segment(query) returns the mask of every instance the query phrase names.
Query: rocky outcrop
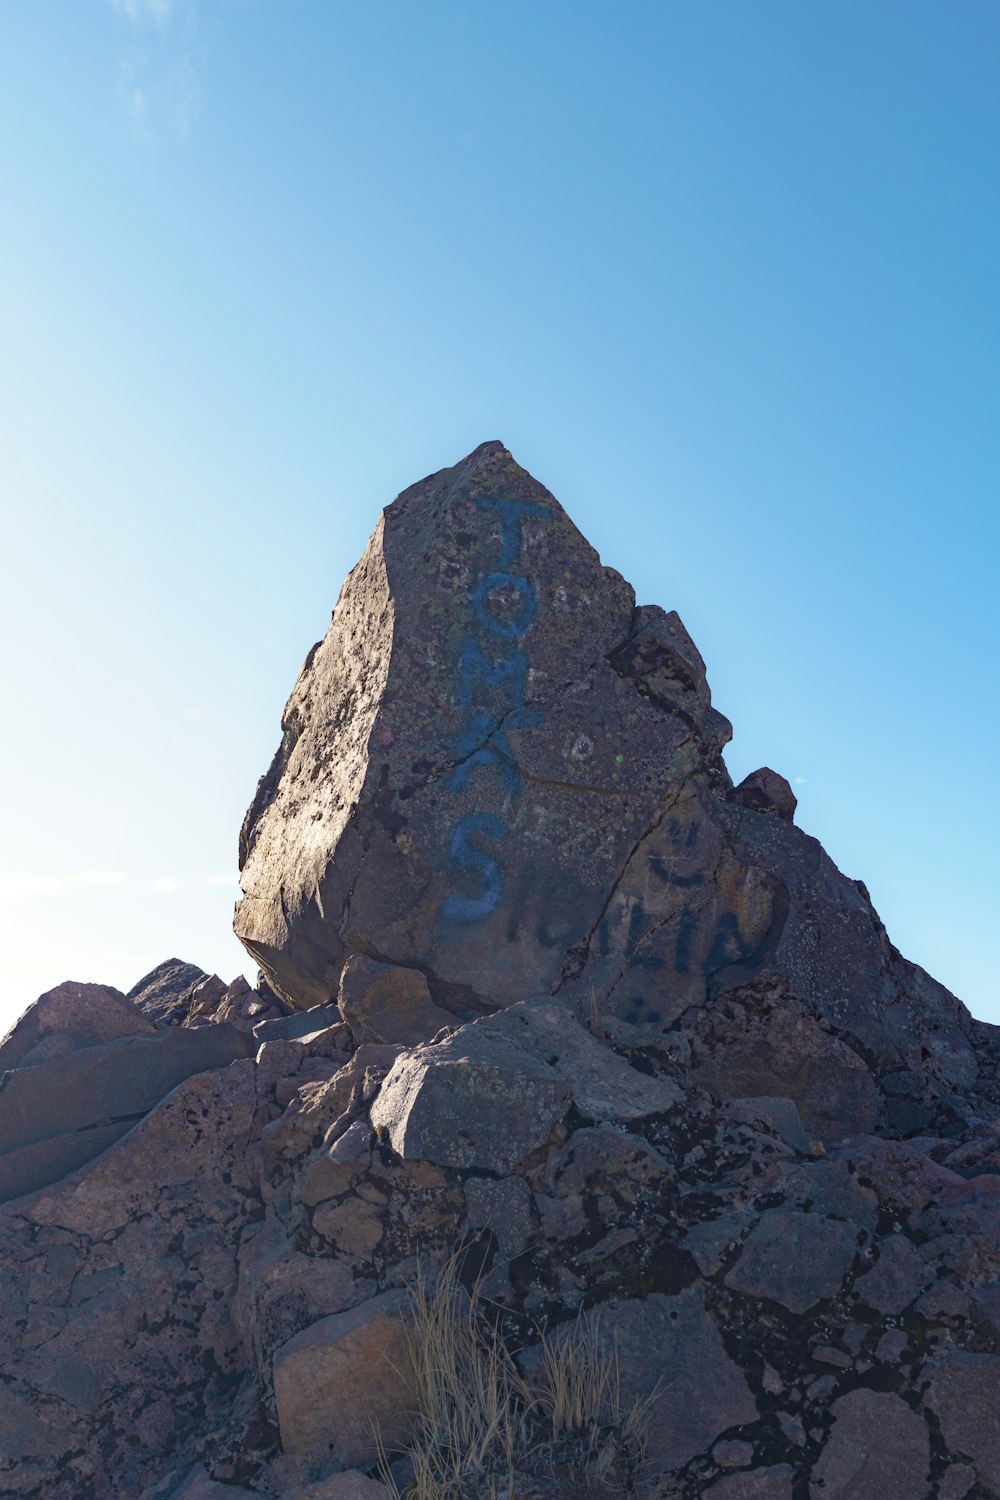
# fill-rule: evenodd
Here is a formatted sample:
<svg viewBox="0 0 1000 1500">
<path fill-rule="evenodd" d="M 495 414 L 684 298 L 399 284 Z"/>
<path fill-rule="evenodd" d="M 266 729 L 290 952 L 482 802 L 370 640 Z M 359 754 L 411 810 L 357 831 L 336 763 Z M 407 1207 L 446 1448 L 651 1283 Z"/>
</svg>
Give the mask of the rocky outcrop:
<svg viewBox="0 0 1000 1500">
<path fill-rule="evenodd" d="M 268 975 L 254 990 L 169 960 L 126 997 L 102 987 L 64 986 L 42 999 L 2 1045 L 10 1071 L 0 1085 L 0 1176 L 19 1151 L 49 1153 L 45 1179 L 19 1178 L 0 1212 L 0 1256 L 11 1290 L 0 1324 L 6 1404 L 0 1408 L 0 1492 L 49 1500 L 374 1500 L 380 1493 L 375 1415 L 403 1490 L 414 1414 L 407 1289 L 447 1264 L 479 1294 L 528 1381 L 544 1364 L 543 1339 L 582 1329 L 618 1376 L 622 1401 L 647 1403 L 645 1494 L 665 1500 L 980 1500 L 1000 1496 L 1000 1037 L 892 946 L 868 898 L 794 822 L 795 798 L 783 777 L 765 767 L 734 788 L 720 756 L 730 728 L 711 704 L 703 662 L 676 614 L 635 604 L 628 586 L 598 559 L 551 496 L 493 443 L 413 488 L 385 512 L 285 710 L 283 743 L 250 808 L 241 838 L 244 890 L 236 927 Z M 516 1479 L 526 1500 L 579 1500 L 568 1470 Z M 96 1149 L 78 1161 L 58 1151 L 87 1136 Z"/>
</svg>

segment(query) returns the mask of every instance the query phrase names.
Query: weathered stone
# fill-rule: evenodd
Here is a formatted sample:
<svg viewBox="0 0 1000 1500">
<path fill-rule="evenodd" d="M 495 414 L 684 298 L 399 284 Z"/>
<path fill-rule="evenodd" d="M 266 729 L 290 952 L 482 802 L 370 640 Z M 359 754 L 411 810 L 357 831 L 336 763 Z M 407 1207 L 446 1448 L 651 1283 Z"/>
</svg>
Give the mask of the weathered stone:
<svg viewBox="0 0 1000 1500">
<path fill-rule="evenodd" d="M 727 800 L 749 810 L 773 814 L 789 822 L 793 820 L 798 801 L 787 780 L 769 768 L 763 767 L 751 773 L 727 794 Z"/>
<path fill-rule="evenodd" d="M 653 1395 L 646 1432 L 647 1454 L 660 1473 L 681 1465 L 706 1449 L 726 1429 L 756 1420 L 758 1409 L 743 1375 L 726 1353 L 716 1327 L 705 1310 L 702 1291 L 694 1290 L 670 1298 L 656 1293 L 641 1301 L 610 1302 L 593 1314 L 598 1346 L 610 1358 L 616 1349 L 623 1401 L 627 1404 Z"/>
<path fill-rule="evenodd" d="M 518 466 L 500 443 L 488 443 L 459 465 L 414 486 L 385 511 L 363 559 L 344 586 L 328 636 L 310 655 L 284 715 L 284 740 L 247 816 L 241 842 L 244 892 L 236 929 L 279 990 L 300 1006 L 334 998 L 343 961 L 360 946 L 433 975 L 432 994 L 507 1003 L 557 982 L 566 950 L 596 927 L 613 877 L 663 802 L 670 776 L 677 782 L 704 763 L 724 778 L 717 751 L 729 728 L 715 718 L 701 738 L 708 693 L 689 642 L 657 609 L 633 614 L 633 591 L 589 547 L 552 496 Z"/>
<path fill-rule="evenodd" d="M 856 1287 L 859 1295 L 870 1306 L 884 1315 L 897 1314 L 914 1301 L 933 1274 L 927 1263 L 903 1234 L 894 1234 L 880 1243 L 878 1261 L 872 1270 L 857 1282 Z"/>
<path fill-rule="evenodd" d="M 756 1098 L 735 1099 L 727 1107 L 725 1112 L 729 1118 L 751 1124 L 760 1123 L 771 1129 L 796 1151 L 806 1154 L 812 1154 L 812 1147 L 804 1128 L 796 1106 L 792 1099 L 765 1096 Z"/>
<path fill-rule="evenodd" d="M 385 1132 L 394 1150 L 406 1160 L 423 1159 L 440 1165 L 508 1172 L 546 1139 L 571 1102 L 571 1089 L 542 1061 L 533 1059 L 515 1043 L 468 1025 L 434 1048 L 420 1048 L 397 1059 L 372 1107 L 371 1118 L 377 1132 Z"/>
<path fill-rule="evenodd" d="M 152 1034 L 155 1029 L 152 1023 L 117 990 L 107 986 L 68 981 L 45 993 L 26 1010 L 0 1044 L 0 1073 L 51 1059 L 62 1054 L 127 1036 Z"/>
<path fill-rule="evenodd" d="M 389 1493 L 384 1485 L 357 1470 L 350 1470 L 284 1494 L 281 1500 L 387 1500 Z"/>
<path fill-rule="evenodd" d="M 727 1477 L 708 1487 L 704 1494 L 716 1500 L 793 1500 L 793 1487 L 794 1471 L 790 1466 L 782 1464 Z"/>
<path fill-rule="evenodd" d="M 804 1313 L 818 1301 L 836 1294 L 852 1264 L 857 1248 L 857 1230 L 852 1225 L 806 1213 L 777 1209 L 763 1214 L 751 1233 L 738 1260 L 725 1279 L 727 1285 L 744 1294 L 776 1301 L 793 1313 Z"/>
<path fill-rule="evenodd" d="M 764 1021 L 738 1024 L 696 1047 L 694 1080 L 704 1088 L 728 1098 L 763 1095 L 780 1096 L 794 1100 L 806 1132 L 825 1145 L 872 1130 L 878 1109 L 877 1091 L 862 1058 L 842 1041 L 828 1034 L 793 1001 L 771 1011 Z"/>
<path fill-rule="evenodd" d="M 406 1299 L 399 1293 L 385 1293 L 347 1311 L 320 1320 L 279 1348 L 274 1359 L 274 1387 L 283 1449 L 298 1459 L 322 1463 L 333 1459 L 348 1467 L 369 1466 L 379 1458 L 378 1434 L 387 1450 L 404 1442 L 412 1430 L 416 1407 L 403 1311 Z"/>
<path fill-rule="evenodd" d="M 227 1066 L 231 1061 L 248 1055 L 252 1043 L 233 1027 L 220 1026 L 189 1031 L 159 1032 L 149 1036 L 128 1036 L 61 1056 L 0 1078 L 0 1143 L 9 1151 L 91 1126 L 138 1119 L 183 1080 L 205 1070 Z"/>
<path fill-rule="evenodd" d="M 1000 1356 L 957 1352 L 932 1372 L 925 1403 L 939 1420 L 944 1442 L 957 1460 L 971 1460 L 982 1479 L 994 1494 L 1000 1493 Z"/>
<path fill-rule="evenodd" d="M 125 998 L 155 1023 L 180 1026 L 186 1015 L 190 996 L 196 985 L 208 976 L 198 966 L 173 958 L 163 962 L 138 981 Z"/>
<path fill-rule="evenodd" d="M 378 963 L 362 954 L 354 954 L 348 959 L 341 976 L 337 1003 L 357 1042 L 384 1042 L 414 1045 L 429 1040 L 444 1028 L 456 1025 L 454 1015 L 434 1004 L 424 975 L 416 969 Z"/>
<path fill-rule="evenodd" d="M 929 1488 L 930 1444 L 927 1427 L 920 1417 L 895 1394 L 859 1388 L 833 1403 L 834 1428 L 814 1469 L 810 1493 L 812 1500 L 923 1500 Z"/>
</svg>

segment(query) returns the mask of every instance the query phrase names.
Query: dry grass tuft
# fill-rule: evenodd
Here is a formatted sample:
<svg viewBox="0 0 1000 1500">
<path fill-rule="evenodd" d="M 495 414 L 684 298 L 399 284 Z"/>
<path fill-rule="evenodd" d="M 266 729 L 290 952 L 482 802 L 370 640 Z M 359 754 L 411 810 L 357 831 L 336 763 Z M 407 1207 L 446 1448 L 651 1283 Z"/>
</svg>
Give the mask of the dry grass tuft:
<svg viewBox="0 0 1000 1500">
<path fill-rule="evenodd" d="M 531 1378 L 524 1376 L 490 1313 L 501 1311 L 481 1297 L 478 1286 L 469 1292 L 461 1285 L 455 1258 L 444 1267 L 430 1288 L 422 1281 L 414 1288 L 408 1336 L 419 1406 L 415 1438 L 408 1452 L 414 1479 L 401 1491 L 383 1461 L 383 1475 L 393 1500 L 514 1500 L 636 1493 L 643 1463 L 643 1430 L 653 1397 L 631 1404 L 622 1401 L 617 1349 L 609 1359 L 602 1348 L 596 1319 L 580 1320 L 540 1339 Z"/>
</svg>

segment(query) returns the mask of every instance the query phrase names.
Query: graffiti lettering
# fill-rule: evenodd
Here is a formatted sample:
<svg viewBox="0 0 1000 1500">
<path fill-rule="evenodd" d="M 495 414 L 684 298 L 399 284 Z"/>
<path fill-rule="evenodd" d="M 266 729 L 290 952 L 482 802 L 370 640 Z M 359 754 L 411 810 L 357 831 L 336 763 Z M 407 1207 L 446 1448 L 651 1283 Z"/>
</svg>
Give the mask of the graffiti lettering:
<svg viewBox="0 0 1000 1500">
<path fill-rule="evenodd" d="M 538 727 L 544 715 L 526 708 L 528 661 L 522 645 L 514 645 L 507 656 L 496 659 L 473 634 L 464 636 L 459 662 L 458 705 L 469 711 L 453 746 L 456 763 L 447 784 L 457 794 L 467 789 L 474 771 L 493 771 L 499 776 L 506 810 L 522 793 L 522 779 L 507 732 Z M 480 497 L 474 502 L 479 509 L 494 513 L 499 520 L 500 568 L 481 577 L 468 599 L 473 619 L 490 646 L 496 650 L 500 642 L 519 643 L 534 625 L 538 611 L 538 597 L 529 579 L 509 570 L 519 561 L 523 548 L 523 518 L 550 519 L 550 511 L 541 505 L 498 497 Z M 464 876 L 480 883 L 478 895 L 450 893 L 441 905 L 441 916 L 450 922 L 473 923 L 484 919 L 501 903 L 504 888 L 502 867 L 494 856 L 471 841 L 478 834 L 502 842 L 509 829 L 499 816 L 476 810 L 463 818 L 452 831 L 449 849 L 450 864 Z"/>
</svg>

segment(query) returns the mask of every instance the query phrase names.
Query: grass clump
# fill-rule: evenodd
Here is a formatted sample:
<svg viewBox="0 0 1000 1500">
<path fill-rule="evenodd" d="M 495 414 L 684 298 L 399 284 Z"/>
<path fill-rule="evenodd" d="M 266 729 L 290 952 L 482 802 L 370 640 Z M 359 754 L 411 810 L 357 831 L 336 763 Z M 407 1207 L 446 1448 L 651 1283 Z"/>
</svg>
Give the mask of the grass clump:
<svg viewBox="0 0 1000 1500">
<path fill-rule="evenodd" d="M 541 1337 L 527 1353 L 528 1374 L 521 1369 L 497 1324 L 502 1309 L 482 1297 L 478 1286 L 466 1291 L 453 1258 L 430 1287 L 422 1281 L 413 1289 L 408 1336 L 418 1408 L 414 1437 L 408 1452 L 413 1479 L 401 1490 L 383 1462 L 383 1477 L 394 1500 L 558 1500 L 573 1500 L 598 1493 L 636 1495 L 643 1466 L 643 1430 L 654 1395 L 641 1402 L 624 1402 L 616 1347 L 609 1356 L 595 1316 L 577 1320 Z"/>
</svg>

